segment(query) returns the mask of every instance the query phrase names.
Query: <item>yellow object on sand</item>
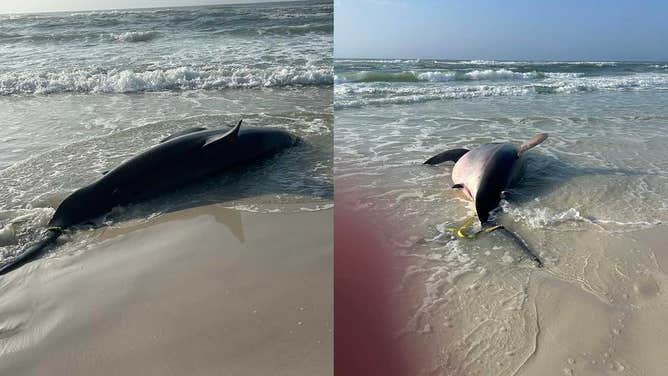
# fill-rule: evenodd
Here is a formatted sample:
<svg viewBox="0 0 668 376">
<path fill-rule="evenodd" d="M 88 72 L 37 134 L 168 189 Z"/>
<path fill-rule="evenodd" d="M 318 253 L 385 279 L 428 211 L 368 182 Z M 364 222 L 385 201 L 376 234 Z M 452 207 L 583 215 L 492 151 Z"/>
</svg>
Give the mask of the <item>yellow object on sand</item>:
<svg viewBox="0 0 668 376">
<path fill-rule="evenodd" d="M 446 229 L 457 235 L 458 238 L 475 239 L 480 233 L 489 233 L 493 231 L 504 227 L 501 225 L 497 225 L 485 228 L 471 234 L 463 232 L 474 223 L 476 217 L 469 217 L 459 228 L 449 227 Z"/>
</svg>

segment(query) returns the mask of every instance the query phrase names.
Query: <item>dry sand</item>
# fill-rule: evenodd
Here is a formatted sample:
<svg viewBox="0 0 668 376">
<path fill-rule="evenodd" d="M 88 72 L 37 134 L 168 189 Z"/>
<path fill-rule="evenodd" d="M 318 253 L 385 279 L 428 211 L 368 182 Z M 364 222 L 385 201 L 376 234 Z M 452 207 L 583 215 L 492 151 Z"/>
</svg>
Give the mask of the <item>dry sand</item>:
<svg viewBox="0 0 668 376">
<path fill-rule="evenodd" d="M 71 252 L 61 252 L 26 266 L 0 279 L 0 375 L 331 375 L 332 371 L 332 211 L 286 214 L 260 214 L 239 212 L 213 205 L 166 214 L 141 224 L 120 224 L 86 233 L 88 246 Z"/>
</svg>

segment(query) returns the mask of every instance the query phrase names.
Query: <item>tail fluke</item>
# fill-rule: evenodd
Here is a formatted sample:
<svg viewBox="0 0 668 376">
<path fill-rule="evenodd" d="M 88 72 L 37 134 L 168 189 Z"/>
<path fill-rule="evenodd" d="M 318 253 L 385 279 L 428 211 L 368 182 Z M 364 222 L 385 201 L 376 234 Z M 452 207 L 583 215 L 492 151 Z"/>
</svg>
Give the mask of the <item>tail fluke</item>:
<svg viewBox="0 0 668 376">
<path fill-rule="evenodd" d="M 63 230 L 59 228 L 49 228 L 44 235 L 42 239 L 32 244 L 25 249 L 15 258 L 3 264 L 0 264 L 0 275 L 3 275 L 16 269 L 32 261 L 41 255 L 46 247 L 51 244 L 54 243 L 63 232 Z"/>
<path fill-rule="evenodd" d="M 443 162 L 450 161 L 456 162 L 465 154 L 470 150 L 466 149 L 461 149 L 453 149 L 445 151 L 432 157 L 423 163 L 425 164 L 434 165 L 439 164 Z"/>
</svg>

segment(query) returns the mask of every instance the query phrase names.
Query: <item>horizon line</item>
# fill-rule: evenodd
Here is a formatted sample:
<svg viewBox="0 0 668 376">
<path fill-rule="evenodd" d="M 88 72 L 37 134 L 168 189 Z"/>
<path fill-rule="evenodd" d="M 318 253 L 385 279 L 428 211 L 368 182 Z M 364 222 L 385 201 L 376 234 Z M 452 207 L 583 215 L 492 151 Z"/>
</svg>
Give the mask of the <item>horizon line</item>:
<svg viewBox="0 0 668 376">
<path fill-rule="evenodd" d="M 599 59 L 548 59 L 528 59 L 526 58 L 510 59 L 478 58 L 459 58 L 409 57 L 336 57 L 335 55 L 334 60 L 424 60 L 447 61 L 482 61 L 505 62 L 560 62 L 569 63 L 580 62 L 603 63 L 668 63 L 668 58 L 656 60 L 633 60 L 621 59 L 617 60 Z"/>
<path fill-rule="evenodd" d="M 119 8 L 96 8 L 55 10 L 47 11 L 0 11 L 0 16 L 5 15 L 26 15 L 49 14 L 63 13 L 86 12 L 109 11 L 140 10 L 148 10 L 172 8 L 191 8 L 195 7 L 226 6 L 232 6 L 256 4 L 286 3 L 293 2 L 316 2 L 322 0 L 268 0 L 270 1 L 262 0 L 249 0 L 246 2 L 224 3 L 196 4 L 197 5 L 177 5 L 171 6 L 167 5 L 163 6 L 147 7 Z"/>
</svg>

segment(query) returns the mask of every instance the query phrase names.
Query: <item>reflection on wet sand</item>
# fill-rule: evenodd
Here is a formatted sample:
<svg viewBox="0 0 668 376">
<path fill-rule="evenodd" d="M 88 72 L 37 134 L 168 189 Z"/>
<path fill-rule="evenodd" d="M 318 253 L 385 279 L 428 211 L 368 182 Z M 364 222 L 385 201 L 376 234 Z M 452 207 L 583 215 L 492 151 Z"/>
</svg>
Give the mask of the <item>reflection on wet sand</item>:
<svg viewBox="0 0 668 376">
<path fill-rule="evenodd" d="M 267 214 L 236 211 L 213 204 L 168 213 L 145 220 L 127 221 L 93 230 L 73 232 L 74 239 L 59 246 L 59 250 L 0 279 L 0 375 L 65 374 L 69 375 L 166 374 L 215 374 L 332 375 L 332 210 Z"/>
<path fill-rule="evenodd" d="M 126 222 L 102 228 L 99 235 L 100 240 L 113 238 L 119 235 L 133 232 L 164 223 L 186 218 L 198 217 L 204 215 L 213 217 L 217 223 L 222 224 L 241 244 L 245 241 L 243 224 L 241 211 L 224 207 L 220 204 L 199 206 L 177 211 L 168 212 L 154 217 L 148 220 L 139 222 Z"/>
</svg>

